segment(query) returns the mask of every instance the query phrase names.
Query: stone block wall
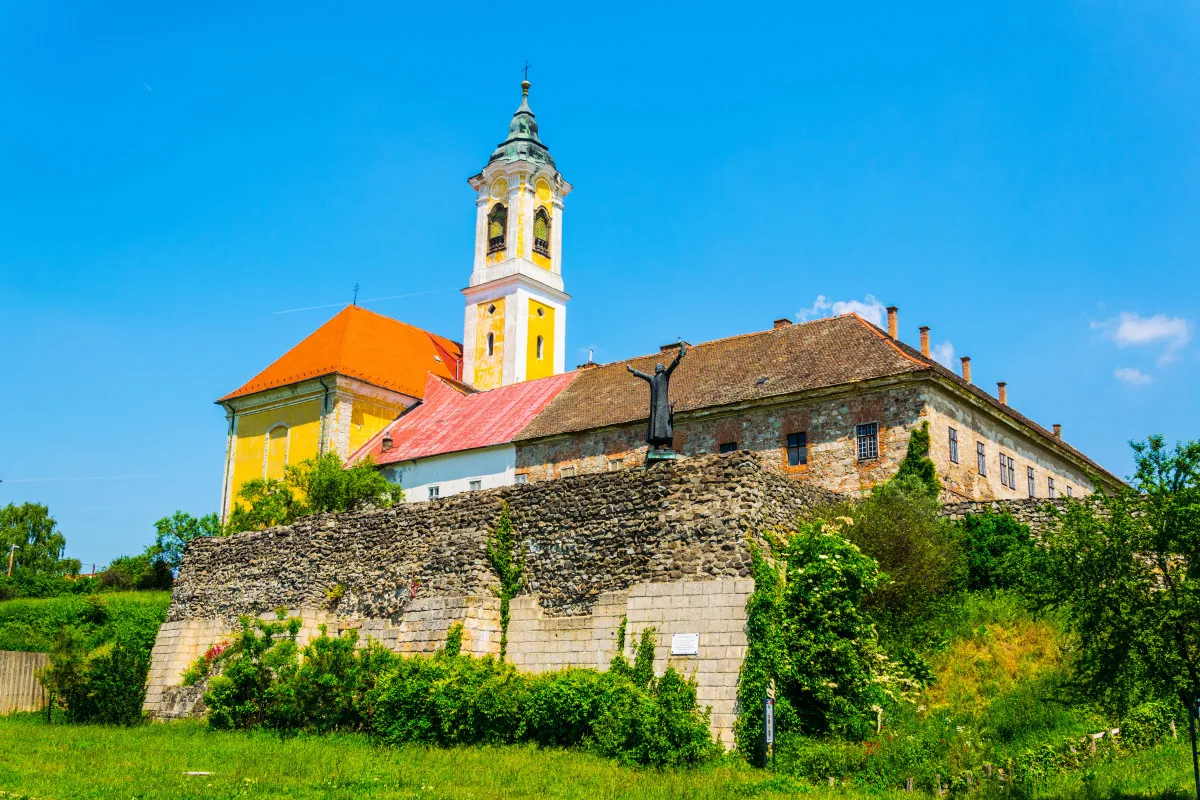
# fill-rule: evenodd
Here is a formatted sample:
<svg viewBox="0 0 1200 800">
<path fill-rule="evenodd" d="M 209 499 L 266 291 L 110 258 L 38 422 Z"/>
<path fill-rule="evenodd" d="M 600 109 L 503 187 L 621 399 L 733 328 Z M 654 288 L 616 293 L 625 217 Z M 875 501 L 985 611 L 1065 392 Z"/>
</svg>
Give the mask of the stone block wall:
<svg viewBox="0 0 1200 800">
<path fill-rule="evenodd" d="M 715 731 L 727 738 L 734 712 L 732 694 L 744 647 L 744 604 L 751 589 L 748 538 L 831 495 L 766 468 L 752 452 L 690 458 L 671 464 L 470 493 L 377 511 L 306 518 L 291 526 L 190 543 L 153 654 L 146 710 L 156 717 L 190 714 L 197 698 L 179 687 L 182 672 L 209 647 L 233 636 L 239 616 L 272 617 L 277 608 L 304 619 L 301 644 L 326 623 L 331 634 L 352 627 L 398 651 L 429 652 L 441 646 L 452 622 L 465 622 L 464 650 L 478 654 L 498 652 L 500 628 L 495 578 L 485 555 L 488 537 L 503 502 L 507 502 L 526 560 L 527 594 L 514 600 L 510 637 L 511 660 L 522 669 L 539 670 L 572 665 L 605 667 L 614 655 L 616 625 L 627 616 L 630 644 L 646 625 L 657 627 L 659 639 L 658 669 L 666 669 L 672 633 L 699 633 L 701 651 L 680 664 L 696 672 L 702 701 L 713 706 Z"/>
</svg>

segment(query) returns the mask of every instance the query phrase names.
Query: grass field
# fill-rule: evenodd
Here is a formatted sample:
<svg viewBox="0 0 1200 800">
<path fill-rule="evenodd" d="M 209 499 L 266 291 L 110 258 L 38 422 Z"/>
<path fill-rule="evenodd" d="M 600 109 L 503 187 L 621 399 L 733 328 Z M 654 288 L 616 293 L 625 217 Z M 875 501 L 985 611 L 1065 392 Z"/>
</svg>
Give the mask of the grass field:
<svg viewBox="0 0 1200 800">
<path fill-rule="evenodd" d="M 163 591 L 105 593 L 93 596 L 71 595 L 49 598 L 25 598 L 0 602 L 0 650 L 48 652 L 59 629 L 65 625 L 75 626 L 83 632 L 91 648 L 115 638 L 136 640 L 149 648 L 159 627 L 165 618 L 171 592 Z"/>
<path fill-rule="evenodd" d="M 734 759 L 690 772 L 661 772 L 626 769 L 583 753 L 516 747 L 441 750 L 416 747 L 382 749 L 357 736 L 281 739 L 269 734 L 212 733 L 197 723 L 152 724 L 130 729 L 45 724 L 32 714 L 0 719 L 0 798 L 141 798 L 145 800 L 184 798 L 470 798 L 629 799 L 786 798 L 801 794 L 832 798 L 911 797 L 900 792 L 868 794 L 850 787 L 815 786 L 746 767 Z M 1182 745 L 1171 745 L 1099 766 L 1092 779 L 1067 775 L 1038 790 L 1041 798 L 1165 798 L 1187 800 L 1192 796 L 1189 751 Z M 188 771 L 213 773 L 205 776 L 187 776 Z"/>
</svg>

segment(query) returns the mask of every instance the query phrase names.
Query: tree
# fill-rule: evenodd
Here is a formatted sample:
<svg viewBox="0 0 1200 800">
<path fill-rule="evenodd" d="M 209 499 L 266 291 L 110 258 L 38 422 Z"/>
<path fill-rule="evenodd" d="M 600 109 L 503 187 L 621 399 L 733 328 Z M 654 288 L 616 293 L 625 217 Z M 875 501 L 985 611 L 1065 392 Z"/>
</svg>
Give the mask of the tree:
<svg viewBox="0 0 1200 800">
<path fill-rule="evenodd" d="M 156 540 L 149 553 L 153 559 L 160 559 L 174 572 L 180 566 L 187 543 L 200 537 L 221 535 L 222 531 L 219 519 L 215 513 L 209 514 L 198 519 L 178 509 L 171 517 L 164 517 L 155 522 Z"/>
<path fill-rule="evenodd" d="M 932 497 L 936 498 L 940 495 L 941 487 L 933 461 L 929 457 L 931 439 L 928 422 L 923 422 L 920 428 L 916 428 L 911 432 L 906 453 L 899 466 L 895 478 L 914 477 L 921 482 Z"/>
<path fill-rule="evenodd" d="M 49 657 L 47 666 L 39 670 L 36 677 L 48 694 L 47 715 L 49 721 L 52 707 L 57 703 L 65 706 L 64 697 L 75 691 L 86 680 L 88 668 L 88 652 L 84 633 L 69 624 L 59 629 L 54 639 Z"/>
<path fill-rule="evenodd" d="M 1146 701 L 1173 698 L 1187 707 L 1200 695 L 1200 442 L 1189 442 L 1168 450 L 1162 436 L 1151 436 L 1146 442 L 1132 443 L 1136 466 L 1131 485 L 1109 493 L 1100 489 L 1092 502 L 1069 502 L 1061 527 L 1046 534 L 1044 557 L 1034 560 L 1039 569 L 1037 585 L 1047 600 L 1065 607 L 1081 642 L 1076 655 L 1077 675 L 1093 695 L 1118 714 Z"/>
<path fill-rule="evenodd" d="M 230 517 L 228 532 L 259 530 L 274 526 L 290 524 L 301 517 L 322 513 L 355 511 L 370 507 L 388 507 L 395 502 L 399 489 L 382 475 L 368 458 L 347 468 L 335 453 L 326 453 L 286 467 L 284 479 L 253 479 L 242 485 L 237 496 L 244 503 L 237 503 Z"/>
<path fill-rule="evenodd" d="M 12 546 L 17 545 L 12 559 L 15 566 L 29 573 L 41 575 L 55 575 L 78 574 L 81 563 L 76 559 L 63 558 L 66 541 L 64 536 L 57 528 L 57 523 L 49 514 L 47 506 L 33 503 L 25 503 L 19 506 L 11 503 L 0 510 L 0 542 L 7 569 L 7 557 Z"/>
</svg>

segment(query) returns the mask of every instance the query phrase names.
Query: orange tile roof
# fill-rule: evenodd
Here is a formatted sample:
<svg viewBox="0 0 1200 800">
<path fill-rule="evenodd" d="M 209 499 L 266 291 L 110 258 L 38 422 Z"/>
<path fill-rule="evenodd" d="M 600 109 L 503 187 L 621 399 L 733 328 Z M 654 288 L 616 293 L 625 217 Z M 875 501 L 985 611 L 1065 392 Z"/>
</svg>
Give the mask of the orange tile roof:
<svg viewBox="0 0 1200 800">
<path fill-rule="evenodd" d="M 244 385 L 216 401 L 221 402 L 306 380 L 336 373 L 418 398 L 423 396 L 427 374 L 453 379 L 457 378 L 462 355 L 461 344 L 413 326 L 354 305 L 349 305 Z"/>
</svg>

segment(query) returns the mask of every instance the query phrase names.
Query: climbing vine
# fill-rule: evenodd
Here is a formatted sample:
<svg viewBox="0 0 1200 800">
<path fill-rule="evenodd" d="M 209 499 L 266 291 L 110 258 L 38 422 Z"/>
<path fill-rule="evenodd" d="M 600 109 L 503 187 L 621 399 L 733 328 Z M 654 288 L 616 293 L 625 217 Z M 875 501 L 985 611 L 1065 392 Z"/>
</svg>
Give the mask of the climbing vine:
<svg viewBox="0 0 1200 800">
<path fill-rule="evenodd" d="M 505 659 L 507 648 L 507 635 L 510 619 L 510 601 L 524 585 L 524 559 L 518 549 L 516 532 L 511 520 L 507 503 L 502 502 L 500 514 L 490 535 L 487 547 L 487 556 L 500 584 L 499 590 L 501 631 L 500 648 L 500 661 Z"/>
</svg>

